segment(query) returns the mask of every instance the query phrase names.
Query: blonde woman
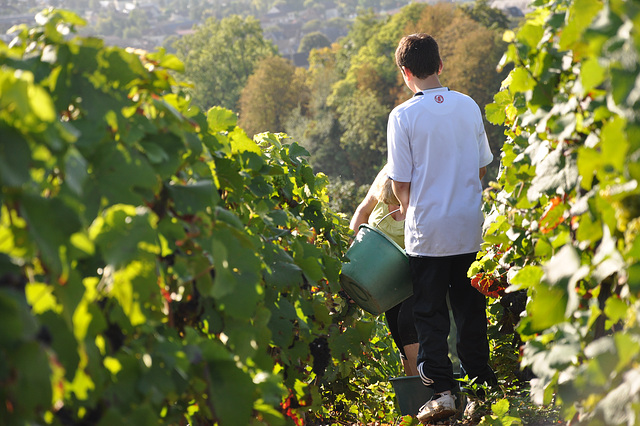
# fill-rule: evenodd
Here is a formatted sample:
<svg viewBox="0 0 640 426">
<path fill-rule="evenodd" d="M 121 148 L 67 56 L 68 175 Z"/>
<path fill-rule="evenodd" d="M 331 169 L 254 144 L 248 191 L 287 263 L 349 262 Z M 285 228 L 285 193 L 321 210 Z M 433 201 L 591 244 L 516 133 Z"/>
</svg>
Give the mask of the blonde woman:
<svg viewBox="0 0 640 426">
<path fill-rule="evenodd" d="M 385 166 L 377 176 L 364 199 L 357 208 L 351 221 L 350 228 L 357 234 L 361 224 L 366 223 L 384 233 L 404 249 L 404 217 L 400 212 L 399 202 L 393 192 L 390 179 L 387 174 L 387 166 Z M 417 365 L 417 356 L 419 347 L 417 334 L 413 320 L 413 302 L 410 298 L 385 312 L 385 317 L 395 343 L 399 350 L 406 376 L 418 376 Z"/>
</svg>

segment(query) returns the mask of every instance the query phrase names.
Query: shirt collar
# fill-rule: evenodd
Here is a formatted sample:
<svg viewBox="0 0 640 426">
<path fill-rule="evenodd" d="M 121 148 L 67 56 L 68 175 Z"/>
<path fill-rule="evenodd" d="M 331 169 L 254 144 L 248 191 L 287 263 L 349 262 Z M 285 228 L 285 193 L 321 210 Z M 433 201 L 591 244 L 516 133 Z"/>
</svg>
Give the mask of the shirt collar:
<svg viewBox="0 0 640 426">
<path fill-rule="evenodd" d="M 421 96 L 425 94 L 425 92 L 432 93 L 432 92 L 443 91 L 449 91 L 451 90 L 447 87 L 437 87 L 435 88 L 427 89 L 416 92 L 413 96 Z"/>
</svg>

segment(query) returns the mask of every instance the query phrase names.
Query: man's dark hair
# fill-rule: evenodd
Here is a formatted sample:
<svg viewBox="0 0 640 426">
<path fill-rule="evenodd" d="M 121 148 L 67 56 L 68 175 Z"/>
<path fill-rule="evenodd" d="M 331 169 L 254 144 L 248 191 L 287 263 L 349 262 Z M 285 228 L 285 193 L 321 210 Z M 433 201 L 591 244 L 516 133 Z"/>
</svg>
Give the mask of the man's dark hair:
<svg viewBox="0 0 640 426">
<path fill-rule="evenodd" d="M 415 77 L 422 79 L 438 72 L 440 65 L 440 57 L 438 45 L 434 38 L 427 34 L 423 33 L 418 33 L 406 36 L 401 39 L 395 53 L 396 63 L 400 68 L 404 67 L 410 70 Z"/>
</svg>

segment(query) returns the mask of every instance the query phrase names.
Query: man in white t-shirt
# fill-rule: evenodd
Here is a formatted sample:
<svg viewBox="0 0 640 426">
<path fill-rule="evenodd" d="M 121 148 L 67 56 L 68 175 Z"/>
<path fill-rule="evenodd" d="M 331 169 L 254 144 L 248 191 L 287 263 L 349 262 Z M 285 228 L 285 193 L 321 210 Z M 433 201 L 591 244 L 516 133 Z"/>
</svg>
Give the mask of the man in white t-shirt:
<svg viewBox="0 0 640 426">
<path fill-rule="evenodd" d="M 447 291 L 457 328 L 457 350 L 463 373 L 481 383 L 495 384 L 497 380 L 488 364 L 489 358 L 485 297 L 472 286 L 466 274 L 480 247 L 483 216 L 481 211 L 482 195 L 481 180 L 493 158 L 485 131 L 480 108 L 470 97 L 442 86 L 438 77 L 443 67 L 436 41 L 428 34 L 415 34 L 402 38 L 396 51 L 396 61 L 406 84 L 415 93 L 413 97 L 395 108 L 390 114 L 388 124 L 388 154 L 389 176 L 393 181 L 393 189 L 401 205 L 401 212 L 405 214 L 405 247 L 410 261 L 414 293 L 414 318 L 420 343 L 418 370 L 424 384 L 433 388 L 435 396 L 420 409 L 418 419 L 424 423 L 455 415 L 455 397 L 452 393 L 457 387 L 448 353 L 449 313 L 446 300 Z"/>
</svg>

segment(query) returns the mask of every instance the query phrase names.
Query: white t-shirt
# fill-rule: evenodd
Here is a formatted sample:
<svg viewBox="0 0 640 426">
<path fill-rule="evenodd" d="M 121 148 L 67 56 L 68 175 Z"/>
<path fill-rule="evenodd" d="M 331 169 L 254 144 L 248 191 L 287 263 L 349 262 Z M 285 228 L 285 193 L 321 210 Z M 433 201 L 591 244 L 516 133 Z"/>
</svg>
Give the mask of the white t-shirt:
<svg viewBox="0 0 640 426">
<path fill-rule="evenodd" d="M 405 246 L 407 254 L 415 256 L 445 256 L 477 252 L 480 248 L 483 217 L 481 210 L 482 196 L 482 187 L 479 177 L 479 169 L 489 164 L 493 158 L 484 128 L 480 108 L 471 98 L 463 94 L 442 87 L 423 91 L 395 108 L 390 114 L 388 124 L 388 150 L 389 178 L 399 182 L 411 182 L 410 199 L 405 222 Z"/>
</svg>

